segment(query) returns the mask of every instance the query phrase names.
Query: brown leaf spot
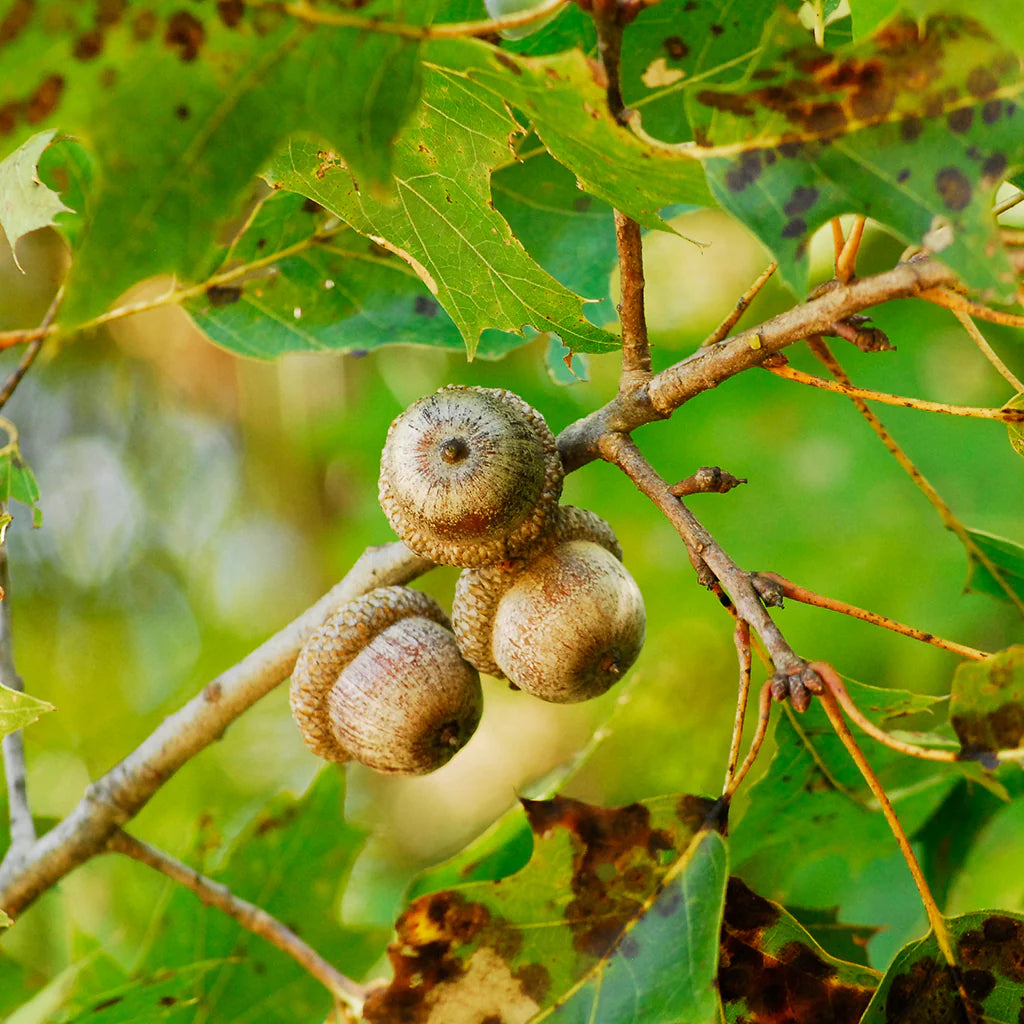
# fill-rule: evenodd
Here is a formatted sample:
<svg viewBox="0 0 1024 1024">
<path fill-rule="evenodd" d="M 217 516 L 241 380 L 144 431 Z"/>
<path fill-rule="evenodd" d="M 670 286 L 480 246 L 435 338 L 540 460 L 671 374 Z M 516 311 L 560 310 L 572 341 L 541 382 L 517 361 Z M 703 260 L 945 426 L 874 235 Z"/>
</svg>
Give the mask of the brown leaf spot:
<svg viewBox="0 0 1024 1024">
<path fill-rule="evenodd" d="M 726 173 L 725 182 L 728 189 L 734 192 L 741 192 L 750 184 L 757 180 L 762 171 L 762 162 L 758 151 L 742 153 L 740 157 Z"/>
<path fill-rule="evenodd" d="M 670 36 L 663 40 L 663 45 L 668 55 L 668 58 L 672 60 L 682 60 L 686 58 L 690 52 L 690 48 L 680 36 Z"/>
<path fill-rule="evenodd" d="M 530 963 L 522 966 L 515 971 L 515 977 L 520 983 L 524 992 L 536 1003 L 541 1004 L 550 990 L 551 982 L 550 972 L 543 964 L 535 963 Z"/>
<path fill-rule="evenodd" d="M 417 315 L 429 318 L 436 316 L 440 307 L 436 301 L 425 296 L 417 296 L 414 301 L 413 311 Z"/>
<path fill-rule="evenodd" d="M 218 0 L 217 7 L 218 15 L 222 23 L 229 28 L 235 28 L 241 21 L 244 16 L 245 6 L 242 0 Z"/>
<path fill-rule="evenodd" d="M 206 296 L 213 307 L 217 308 L 232 304 L 239 301 L 243 293 L 242 287 L 237 285 L 212 285 L 206 289 Z"/>
<path fill-rule="evenodd" d="M 989 156 L 982 165 L 982 171 L 984 178 L 989 179 L 993 182 L 1001 179 L 1007 167 L 1007 160 L 1005 154 L 997 152 Z M 1018 720 L 1015 725 L 1012 721 L 1007 722 L 1009 735 L 1016 733 L 1017 741 L 1014 746 L 1018 745 L 1021 734 L 1024 729 L 1024 720 Z M 1023 715 L 1024 710 L 1018 705 L 1011 705 L 1010 708 L 1016 708 Z"/>
<path fill-rule="evenodd" d="M 905 142 L 912 143 L 922 134 L 924 127 L 922 120 L 920 118 L 912 116 L 903 121 L 900 126 L 900 131 L 901 139 Z"/>
<path fill-rule="evenodd" d="M 955 982 L 948 966 L 934 958 L 924 957 L 915 962 L 905 973 L 898 974 L 892 981 L 886 1000 L 885 1009 L 886 1020 L 918 1024 L 947 1022 L 958 1022 L 964 1019 L 962 1006 Z"/>
<path fill-rule="evenodd" d="M 96 7 L 96 13 L 95 17 L 97 25 L 106 28 L 116 25 L 121 21 L 128 6 L 128 0 L 98 0 Z"/>
<path fill-rule="evenodd" d="M 947 123 L 951 131 L 958 134 L 963 134 L 969 130 L 973 122 L 974 110 L 969 107 L 965 107 L 952 111 L 947 118 Z"/>
<path fill-rule="evenodd" d="M 904 168 L 899 171 L 897 176 L 897 180 L 900 184 L 904 183 L 910 178 L 911 172 L 909 168 Z"/>
<path fill-rule="evenodd" d="M 179 104 L 175 109 L 174 113 L 176 118 L 180 120 L 188 120 L 191 115 L 190 108 L 184 104 Z"/>
<path fill-rule="evenodd" d="M 785 215 L 792 217 L 798 214 L 803 213 L 810 209 L 818 199 L 819 195 L 818 189 L 813 187 L 797 186 L 792 193 L 784 208 Z"/>
<path fill-rule="evenodd" d="M 65 85 L 65 79 L 60 74 L 52 74 L 43 80 L 29 99 L 25 111 L 25 118 L 29 124 L 38 124 L 51 114 L 57 107 Z"/>
<path fill-rule="evenodd" d="M 807 225 L 804 219 L 800 217 L 793 217 L 784 225 L 781 231 L 781 237 L 789 239 L 801 238 L 807 233 Z"/>
<path fill-rule="evenodd" d="M 727 887 L 724 919 L 730 931 L 740 933 L 763 930 L 772 927 L 780 917 L 779 907 L 753 892 L 740 878 L 730 877 Z"/>
<path fill-rule="evenodd" d="M 723 111 L 741 117 L 749 117 L 754 114 L 755 108 L 747 97 L 735 94 L 708 90 L 703 90 L 698 93 L 696 98 L 698 102 L 713 109 Z"/>
<path fill-rule="evenodd" d="M 985 920 L 981 928 L 968 931 L 959 940 L 959 951 L 963 965 L 980 971 L 993 971 L 1015 984 L 1024 983 L 1024 929 L 1019 921 L 1003 915 L 992 915 Z"/>
<path fill-rule="evenodd" d="M 954 167 L 947 167 L 940 170 L 936 175 L 935 186 L 945 206 L 950 210 L 959 211 L 967 207 L 971 201 L 972 191 L 971 184 L 962 171 Z"/>
<path fill-rule="evenodd" d="M 990 100 L 983 105 L 982 112 L 982 119 L 985 123 L 990 125 L 998 121 L 1001 115 L 1002 105 L 999 100 Z"/>
<path fill-rule="evenodd" d="M 509 71 L 518 76 L 522 76 L 523 72 L 518 63 L 510 56 L 499 51 L 493 54 L 495 60 Z"/>
<path fill-rule="evenodd" d="M 965 992 L 970 1000 L 982 1002 L 995 988 L 996 980 L 991 971 L 971 969 L 963 972 L 962 981 Z"/>
<path fill-rule="evenodd" d="M 0 22 L 0 48 L 10 44 L 21 34 L 30 22 L 34 12 L 35 4 L 34 0 L 15 0 L 8 12 Z"/>
<path fill-rule="evenodd" d="M 989 68 L 984 66 L 979 66 L 972 69 L 967 76 L 966 85 L 969 92 L 973 95 L 980 98 L 993 92 L 998 88 L 998 81 Z"/>
<path fill-rule="evenodd" d="M 132 22 L 132 34 L 134 39 L 138 42 L 146 42 L 151 38 L 157 29 L 158 21 L 157 15 L 151 10 L 142 10 L 136 14 Z"/>
<path fill-rule="evenodd" d="M 171 15 L 168 21 L 164 37 L 165 44 L 170 48 L 177 51 L 180 60 L 184 62 L 190 62 L 196 59 L 205 40 L 205 30 L 201 22 L 189 12 L 181 10 Z"/>
</svg>

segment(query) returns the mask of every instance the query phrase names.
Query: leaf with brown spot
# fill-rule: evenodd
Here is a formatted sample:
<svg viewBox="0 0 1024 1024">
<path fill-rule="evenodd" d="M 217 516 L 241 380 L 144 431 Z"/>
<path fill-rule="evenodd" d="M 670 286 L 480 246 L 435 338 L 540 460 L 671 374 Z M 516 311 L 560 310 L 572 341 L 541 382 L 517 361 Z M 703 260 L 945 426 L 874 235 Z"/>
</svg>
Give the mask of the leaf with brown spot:
<svg viewBox="0 0 1024 1024">
<path fill-rule="evenodd" d="M 962 662 L 954 675 L 950 704 L 950 720 L 960 741 L 964 756 L 985 760 L 985 756 L 1001 750 L 1015 750 L 1024 746 L 1024 646 L 1017 645 L 995 654 L 983 661 Z"/>
<path fill-rule="evenodd" d="M 615 809 L 598 808 L 566 798 L 524 803 L 535 838 L 534 855 L 521 872 L 499 881 L 475 883 L 418 898 L 398 921 L 398 938 L 389 951 L 396 976 L 388 989 L 372 996 L 363 1011 L 368 1021 L 385 1024 L 477 1024 L 481 1020 L 518 1024 L 534 1019 L 601 1022 L 643 1021 L 647 1024 L 701 1024 L 715 1015 L 717 1003 L 714 981 L 726 872 L 726 844 L 713 825 L 718 818 L 715 802 L 695 797 L 663 797 Z"/>
<path fill-rule="evenodd" d="M 784 908 L 754 893 L 739 878 L 729 879 L 722 930 L 718 984 L 726 1021 L 765 1024 L 783 1024 L 788 1021 L 827 1021 L 831 1024 L 857 1024 L 876 989 L 881 975 L 870 968 L 838 959 L 826 952 Z"/>
<path fill-rule="evenodd" d="M 685 94 L 690 120 L 717 200 L 759 235 L 780 262 L 780 272 L 799 295 L 807 289 L 807 244 L 813 231 L 840 213 L 858 212 L 878 219 L 909 245 L 928 245 L 972 287 L 1009 299 L 1015 279 L 990 212 L 995 191 L 1007 172 L 1024 162 L 1024 112 L 1019 107 L 1024 84 L 1020 57 L 974 22 L 953 16 L 934 17 L 921 24 L 911 21 L 891 21 L 871 39 L 829 52 L 816 48 L 796 21 L 781 13 L 769 24 L 754 66 L 746 65 L 742 84 L 689 89 Z M 785 209 L 799 190 L 816 189 L 819 199 L 795 221 Z"/>
<path fill-rule="evenodd" d="M 91 196 L 91 222 L 73 262 L 61 316 L 69 326 L 103 311 L 129 286 L 154 274 L 171 273 L 184 280 L 202 280 L 219 254 L 217 237 L 247 203 L 253 177 L 285 138 L 296 132 L 321 139 L 341 152 L 369 190 L 388 180 L 393 139 L 419 100 L 419 41 L 355 28 L 312 27 L 269 4 L 261 8 L 161 0 L 125 7 L 119 17 L 107 17 L 105 0 L 54 0 L 29 7 L 16 33 L 0 43 L 4 73 L 0 78 L 0 156 L 41 128 L 57 127 L 83 141 L 96 159 L 96 176 Z M 359 16 L 411 21 L 431 16 L 431 5 L 417 0 L 377 0 L 360 6 Z"/>
<path fill-rule="evenodd" d="M 943 959 L 933 933 L 901 950 L 889 967 L 864 1015 L 862 1024 L 939 1024 L 946 1021 L 983 1020 L 988 1024 L 1020 1024 L 1021 1009 L 1024 1004 L 1024 914 L 977 912 L 946 920 L 960 972 L 961 985 L 969 1003 L 967 1008 L 948 965 Z"/>
</svg>

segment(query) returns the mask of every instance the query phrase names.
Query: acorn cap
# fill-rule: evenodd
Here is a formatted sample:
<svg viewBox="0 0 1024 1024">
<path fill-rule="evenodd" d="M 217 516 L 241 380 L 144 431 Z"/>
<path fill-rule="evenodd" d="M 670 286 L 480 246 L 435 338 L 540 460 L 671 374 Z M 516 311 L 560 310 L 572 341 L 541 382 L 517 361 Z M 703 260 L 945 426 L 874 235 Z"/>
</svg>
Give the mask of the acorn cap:
<svg viewBox="0 0 1024 1024">
<path fill-rule="evenodd" d="M 551 531 L 536 542 L 530 558 L 516 559 L 481 568 L 464 570 L 457 581 L 452 613 L 453 629 L 464 658 L 480 671 L 500 679 L 506 676 L 492 654 L 494 621 L 499 601 L 533 559 L 561 544 L 577 540 L 587 540 L 600 545 L 618 560 L 622 560 L 622 551 L 613 529 L 603 518 L 588 510 L 572 506 L 559 506 L 554 514 Z"/>
<path fill-rule="evenodd" d="M 562 489 L 563 469 L 553 435 L 538 412 L 509 390 L 448 386 L 414 403 L 391 424 L 382 454 L 378 499 L 393 529 L 411 550 L 438 563 L 467 567 L 486 565 L 525 555 L 547 529 Z"/>
<path fill-rule="evenodd" d="M 482 693 L 477 672 L 462 659 L 441 607 L 428 595 L 402 587 L 378 588 L 345 606 L 316 630 L 300 653 L 292 677 L 290 696 L 293 715 L 308 746 L 318 756 L 333 761 L 357 760 L 380 772 L 421 775 L 445 764 L 476 730 L 482 711 Z"/>
</svg>

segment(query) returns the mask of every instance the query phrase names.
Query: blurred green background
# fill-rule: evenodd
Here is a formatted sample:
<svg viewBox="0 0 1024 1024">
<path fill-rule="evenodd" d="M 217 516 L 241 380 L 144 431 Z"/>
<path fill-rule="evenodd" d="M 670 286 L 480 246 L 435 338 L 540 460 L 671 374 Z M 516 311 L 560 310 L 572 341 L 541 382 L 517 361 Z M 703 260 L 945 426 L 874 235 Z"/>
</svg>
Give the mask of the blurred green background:
<svg viewBox="0 0 1024 1024">
<path fill-rule="evenodd" d="M 588 358 L 589 381 L 564 387 L 550 379 L 541 338 L 499 363 L 475 362 L 422 349 L 392 348 L 364 357 L 294 356 L 269 365 L 229 356 L 198 337 L 179 310 L 143 315 L 45 354 L 4 411 L 20 429 L 23 453 L 39 475 L 45 522 L 37 532 L 21 507 L 8 534 L 16 662 L 29 691 L 57 707 L 25 732 L 32 806 L 43 823 L 71 811 L 90 780 L 107 770 L 203 685 L 301 612 L 342 576 L 364 547 L 393 539 L 375 499 L 378 458 L 387 425 L 412 399 L 451 382 L 510 387 L 540 409 L 555 432 L 615 394 L 616 358 Z M 729 616 L 697 585 L 681 542 L 650 504 L 613 468 L 593 463 L 567 479 L 564 501 L 592 508 L 613 523 L 648 606 L 648 644 L 626 682 L 588 706 L 551 707 L 487 680 L 485 721 L 470 745 L 445 769 L 427 778 L 399 781 L 349 766 L 349 817 L 372 832 L 338 912 L 350 923 L 387 926 L 398 908 L 402 888 L 420 867 L 451 854 L 513 804 L 519 792 L 607 730 L 564 791 L 612 805 L 666 792 L 716 793 L 721 785 L 734 710 L 737 671 Z M 780 572 L 805 586 L 983 649 L 997 650 L 1021 638 L 1020 620 L 1008 605 L 964 592 L 965 551 L 846 400 L 753 370 L 701 396 L 667 421 L 638 430 L 636 438 L 658 470 L 672 481 L 715 463 L 750 482 L 726 496 L 695 496 L 690 505 L 741 566 Z M 274 795 L 302 791 L 319 769 L 292 724 L 282 686 L 175 776 L 129 828 L 133 833 L 188 860 L 205 816 L 228 838 Z M 723 216 L 699 212 L 676 225 L 705 249 L 666 233 L 647 238 L 648 292 L 656 369 L 692 351 L 768 261 L 756 241 Z M 169 885 L 137 864 L 97 857 L 37 903 L 3 942 L 40 982 L 66 966 L 82 933 L 129 966 Z M 883 420 L 966 525 L 1024 541 L 1024 477 L 1001 424 L 883 408 Z M 1009 390 L 946 311 L 902 301 L 874 313 L 898 351 L 869 356 L 832 342 L 852 377 L 863 386 L 957 403 L 999 406 Z M 775 616 L 795 649 L 865 683 L 932 693 L 948 690 L 954 657 L 833 614 L 790 604 Z M 55 235 L 29 236 L 19 251 L 28 273 L 0 267 L 0 330 L 41 319 L 63 254 Z M 855 908 L 864 922 L 891 925 L 889 945 L 920 928 L 920 912 L 910 896 L 907 913 L 866 898 Z M 863 274 L 892 264 L 901 246 L 869 231 L 859 269 Z M 1024 348 L 1013 333 L 988 327 L 985 333 L 1019 375 L 1024 373 Z M 771 283 L 743 323 L 750 324 L 789 307 L 793 298 Z M 456 571 L 442 568 L 418 584 L 449 603 Z M 818 238 L 817 280 L 830 276 L 831 240 Z M 878 850 L 877 872 L 901 871 L 894 847 Z M 799 346 L 790 352 L 794 364 L 816 373 L 814 361 Z M 5 355 L 5 375 L 20 354 Z"/>
</svg>

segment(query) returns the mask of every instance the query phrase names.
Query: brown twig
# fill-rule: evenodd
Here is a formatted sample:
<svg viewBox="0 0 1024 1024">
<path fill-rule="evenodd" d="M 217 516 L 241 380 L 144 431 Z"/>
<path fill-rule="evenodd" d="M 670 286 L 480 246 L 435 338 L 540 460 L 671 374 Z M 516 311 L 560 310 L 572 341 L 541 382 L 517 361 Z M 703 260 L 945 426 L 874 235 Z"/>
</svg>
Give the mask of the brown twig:
<svg viewBox="0 0 1024 1024">
<path fill-rule="evenodd" d="M 759 575 L 777 582 L 781 586 L 785 597 L 817 607 L 841 613 L 901 634 L 908 637 L 940 648 L 969 660 L 983 660 L 991 655 L 984 652 L 909 626 L 887 617 L 817 593 L 796 584 L 776 572 L 766 572 Z"/>
<path fill-rule="evenodd" d="M 1024 421 L 1024 409 L 969 407 L 937 402 L 880 392 L 824 379 L 786 365 L 771 365 L 762 367 L 778 377 L 850 397 L 916 410 L 972 418 L 996 420 L 1007 423 Z"/>
<path fill-rule="evenodd" d="M 108 838 L 106 848 L 144 864 L 192 891 L 204 905 L 215 908 L 235 920 L 246 930 L 265 939 L 293 959 L 314 978 L 326 987 L 333 997 L 348 1008 L 352 1022 L 358 1021 L 368 989 L 345 976 L 280 921 L 258 906 L 238 897 L 226 886 L 207 877 L 158 849 L 137 839 L 120 829 L 115 829 Z"/>
<path fill-rule="evenodd" d="M 917 468 L 877 417 L 859 397 L 851 396 L 851 400 L 862 416 L 900 465 L 937 511 L 945 527 L 957 536 L 970 554 L 987 570 L 1011 603 L 1024 615 L 1024 600 L 1018 595 L 986 553 L 980 548 L 934 487 Z M 852 387 L 852 382 L 822 339 L 811 339 L 808 343 L 810 349 L 841 384 Z"/>
<path fill-rule="evenodd" d="M 789 699 L 799 711 L 807 708 L 811 693 L 820 690 L 820 681 L 806 670 L 806 662 L 795 654 L 768 613 L 754 584 L 754 575 L 739 568 L 682 501 L 673 495 L 669 486 L 651 466 L 633 440 L 625 434 L 610 433 L 600 439 L 600 450 L 605 460 L 618 466 L 672 523 L 686 546 L 692 560 L 706 565 L 718 580 L 742 620 L 746 621 L 762 640 L 774 664 L 773 695 L 776 700 Z"/>
<path fill-rule="evenodd" d="M 742 316 L 754 299 L 774 273 L 777 268 L 778 264 L 774 261 L 767 266 L 738 300 L 733 309 L 702 343 L 700 347 L 706 347 L 716 344 L 727 336 Z"/>
<path fill-rule="evenodd" d="M 856 262 L 867 219 L 861 215 L 857 215 L 854 219 L 850 232 L 836 258 L 835 263 L 835 276 L 841 283 L 846 284 L 854 278 Z"/>
<path fill-rule="evenodd" d="M 88 787 L 82 800 L 66 818 L 34 843 L 23 866 L 0 866 L 0 907 L 13 917 L 68 873 L 104 849 L 112 832 L 136 815 L 167 780 L 194 755 L 219 738 L 235 719 L 289 676 L 302 644 L 324 619 L 360 594 L 382 585 L 408 583 L 433 565 L 408 551 L 402 543 L 367 549 L 343 580 L 303 614 L 237 664 L 218 676 L 175 713 L 166 718 L 140 746 Z"/>
<path fill-rule="evenodd" d="M 724 799 L 730 800 L 737 791 L 753 766 L 765 740 L 770 719 L 771 708 L 773 697 L 771 679 L 763 685 L 759 695 L 758 706 L 759 715 L 756 730 L 746 757 L 731 779 L 722 795 Z"/>
<path fill-rule="evenodd" d="M 50 304 L 39 327 L 35 329 L 34 335 L 29 342 L 28 348 L 21 358 L 18 366 L 9 377 L 0 391 L 0 410 L 5 406 L 37 357 L 48 334 L 63 297 L 63 284 L 58 290 Z"/>
<path fill-rule="evenodd" d="M 743 620 L 737 620 L 734 631 L 734 644 L 736 648 L 739 665 L 739 679 L 736 709 L 723 789 L 723 797 L 731 792 L 734 778 L 737 769 L 751 681 L 751 672 L 752 660 L 749 624 Z"/>
<path fill-rule="evenodd" d="M 22 730 L 17 730 L 3 737 L 2 750 L 5 777 L 7 782 L 8 814 L 10 829 L 10 845 L 0 865 L 0 873 L 7 865 L 15 869 L 27 860 L 29 852 L 36 840 L 36 832 L 27 793 L 27 772 Z M 12 647 L 12 639 L 8 558 L 6 546 L 0 544 L 0 591 L 5 597 L 0 603 L 0 684 L 17 692 L 24 692 L 23 681 L 15 666 Z"/>
<path fill-rule="evenodd" d="M 912 848 L 910 841 L 884 789 L 853 736 L 830 689 L 826 689 L 820 696 L 820 701 L 831 724 L 853 760 L 879 805 L 891 829 L 917 888 L 940 950 L 947 963 L 953 970 L 966 1010 L 970 1006 L 960 980 L 955 953 L 946 923 L 933 896 Z M 811 663 L 819 671 L 824 671 L 825 663 Z"/>
<path fill-rule="evenodd" d="M 959 311 L 976 318 L 1005 326 L 1019 328 L 1024 327 L 1024 315 L 1016 314 L 998 310 L 973 301 L 959 292 L 947 287 L 936 287 L 920 291 L 919 297 L 933 304 L 955 311 Z"/>
<path fill-rule="evenodd" d="M 620 389 L 627 392 L 650 379 L 651 373 L 651 358 L 645 312 L 643 254 L 640 226 L 637 222 L 616 210 L 614 216 L 620 275 L 621 298 L 618 306 L 622 335 L 622 367 Z"/>
</svg>

